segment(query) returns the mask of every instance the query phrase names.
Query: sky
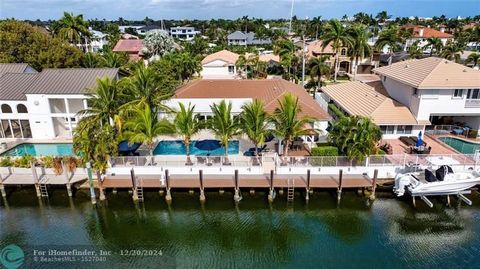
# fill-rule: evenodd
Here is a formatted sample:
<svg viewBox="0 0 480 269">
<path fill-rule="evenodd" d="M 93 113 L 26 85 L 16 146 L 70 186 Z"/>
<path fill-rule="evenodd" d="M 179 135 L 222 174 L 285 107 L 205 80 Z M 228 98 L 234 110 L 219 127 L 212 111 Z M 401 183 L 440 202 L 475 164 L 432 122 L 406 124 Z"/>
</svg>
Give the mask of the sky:
<svg viewBox="0 0 480 269">
<path fill-rule="evenodd" d="M 230 19 L 245 16 L 268 19 L 269 18 L 289 18 L 292 0 L 152 0 L 0 0 L 0 18 L 32 19 L 56 19 L 61 17 L 64 10 L 78 14 L 82 14 L 88 19 L 115 19 L 119 17 L 142 20 L 147 16 L 154 19 L 199 19 L 222 18 Z M 363 12 L 375 14 L 385 9 L 390 15 L 404 17 L 412 16 L 427 17 L 445 15 L 449 17 L 480 15 L 480 0 L 294 0 L 294 15 L 301 18 L 320 16 L 327 19 L 335 17 L 339 18 L 346 14 L 350 16 L 358 12 Z"/>
</svg>

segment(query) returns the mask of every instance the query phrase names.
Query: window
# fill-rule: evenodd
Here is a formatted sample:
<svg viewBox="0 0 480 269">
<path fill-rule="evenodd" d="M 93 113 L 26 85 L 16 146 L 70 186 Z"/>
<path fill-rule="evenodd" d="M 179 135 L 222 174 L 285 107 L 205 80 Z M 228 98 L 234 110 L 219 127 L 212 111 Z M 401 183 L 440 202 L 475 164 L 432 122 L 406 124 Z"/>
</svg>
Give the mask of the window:
<svg viewBox="0 0 480 269">
<path fill-rule="evenodd" d="M 462 98 L 463 96 L 463 89 L 455 89 L 453 95 L 454 98 Z"/>
<path fill-rule="evenodd" d="M 32 138 L 32 135 L 30 125 L 28 120 L 20 120 L 21 127 L 22 129 L 24 139 L 25 138 Z"/>
<path fill-rule="evenodd" d="M 4 113 L 12 113 L 12 111 L 11 107 L 7 104 L 2 104 L 1 107 L 1 112 Z"/>
<path fill-rule="evenodd" d="M 383 76 L 382 78 L 384 83 L 386 80 L 386 76 Z"/>
<path fill-rule="evenodd" d="M 18 104 L 17 107 L 17 112 L 20 113 L 28 113 L 28 111 L 25 105 L 21 104 Z"/>
<path fill-rule="evenodd" d="M 467 94 L 467 99 L 480 99 L 480 89 L 468 89 Z M 3 107 L 2 105 L 2 109 L 3 111 Z"/>
<path fill-rule="evenodd" d="M 12 134 L 9 122 L 9 120 L 1 120 L 2 127 L 3 129 L 5 139 L 6 138 L 12 138 Z"/>
<path fill-rule="evenodd" d="M 345 48 L 342 48 L 341 53 L 342 56 L 345 56 L 347 51 Z"/>
<path fill-rule="evenodd" d="M 396 127 L 392 125 L 389 125 L 385 126 L 380 126 L 380 128 L 383 134 L 394 134 L 394 127 Z"/>
<path fill-rule="evenodd" d="M 413 95 L 416 96 L 418 95 L 418 90 L 419 89 L 415 88 L 413 90 Z"/>
<path fill-rule="evenodd" d="M 235 73 L 234 72 L 234 67 L 235 66 L 232 65 L 228 66 L 228 72 L 231 74 Z"/>
<path fill-rule="evenodd" d="M 412 126 L 408 125 L 398 125 L 397 128 L 397 134 L 411 134 L 412 132 Z"/>
</svg>

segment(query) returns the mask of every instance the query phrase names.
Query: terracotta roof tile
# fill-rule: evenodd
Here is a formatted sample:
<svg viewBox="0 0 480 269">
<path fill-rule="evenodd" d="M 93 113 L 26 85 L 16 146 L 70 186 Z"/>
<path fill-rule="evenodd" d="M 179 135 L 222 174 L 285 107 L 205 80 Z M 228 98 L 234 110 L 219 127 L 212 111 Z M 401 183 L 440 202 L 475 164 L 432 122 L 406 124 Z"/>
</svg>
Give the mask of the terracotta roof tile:
<svg viewBox="0 0 480 269">
<path fill-rule="evenodd" d="M 223 50 L 212 54 L 207 55 L 202 61 L 201 63 L 204 64 L 206 64 L 216 60 L 221 60 L 231 64 L 236 64 L 234 63 L 238 60 L 239 56 L 238 54 L 231 52 L 227 50 Z"/>
<path fill-rule="evenodd" d="M 412 29 L 413 31 L 413 37 L 416 38 L 435 38 L 433 37 L 442 38 L 453 38 L 453 35 L 443 32 L 440 31 L 432 28 L 420 26 L 405 26 L 404 29 Z M 421 29 L 423 29 L 423 35 L 419 35 L 421 34 Z"/>
<path fill-rule="evenodd" d="M 120 39 L 117 43 L 113 49 L 113 51 L 118 52 L 128 52 L 133 53 L 137 52 L 137 53 L 141 51 L 143 47 L 143 40 L 137 39 Z"/>
<path fill-rule="evenodd" d="M 175 98 L 223 98 L 227 99 L 238 98 L 245 98 L 260 99 L 264 101 L 267 112 L 273 112 L 278 105 L 278 100 L 283 95 L 290 92 L 299 98 L 299 102 L 302 110 L 301 115 L 307 115 L 315 118 L 319 120 L 327 120 L 330 118 L 327 112 L 323 110 L 319 104 L 299 85 L 284 80 L 271 79 L 267 80 L 200 80 L 194 81 L 176 90 Z"/>
</svg>

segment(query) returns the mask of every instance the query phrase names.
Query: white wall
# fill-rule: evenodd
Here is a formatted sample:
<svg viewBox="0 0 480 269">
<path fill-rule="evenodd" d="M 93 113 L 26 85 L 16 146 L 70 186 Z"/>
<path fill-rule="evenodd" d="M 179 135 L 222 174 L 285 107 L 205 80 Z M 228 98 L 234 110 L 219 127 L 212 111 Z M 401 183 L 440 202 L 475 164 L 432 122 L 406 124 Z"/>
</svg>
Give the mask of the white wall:
<svg viewBox="0 0 480 269">
<path fill-rule="evenodd" d="M 428 120 L 431 115 L 445 116 L 449 115 L 452 116 L 456 115 L 461 116 L 480 116 L 480 107 L 465 107 L 466 98 L 467 90 L 463 89 L 463 95 L 461 98 L 453 97 L 454 90 L 447 90 L 443 89 L 434 91 L 430 90 L 417 90 L 420 96 L 420 100 L 419 109 L 417 117 L 421 120 Z"/>
<path fill-rule="evenodd" d="M 232 66 L 232 64 L 226 62 L 221 60 L 216 60 L 209 63 L 202 65 L 202 70 L 200 73 L 201 77 L 206 79 L 213 78 L 233 79 L 237 75 L 237 71 L 235 65 L 233 65 L 234 70 L 233 74 L 229 72 L 228 67 L 229 65 Z"/>
<path fill-rule="evenodd" d="M 391 97 L 401 103 L 408 107 L 410 107 L 412 102 L 413 87 L 410 86 L 397 81 L 390 78 L 381 76 L 381 79 L 384 87 L 390 96 Z M 411 112 L 414 113 L 414 111 Z"/>
<path fill-rule="evenodd" d="M 413 125 L 412 128 L 412 130 L 410 134 L 405 134 L 397 133 L 397 126 L 394 126 L 394 133 L 392 134 L 384 134 L 382 135 L 382 139 L 397 139 L 402 136 L 417 136 L 420 131 L 422 131 L 422 133 L 424 133 L 425 127 L 424 125 Z"/>
</svg>

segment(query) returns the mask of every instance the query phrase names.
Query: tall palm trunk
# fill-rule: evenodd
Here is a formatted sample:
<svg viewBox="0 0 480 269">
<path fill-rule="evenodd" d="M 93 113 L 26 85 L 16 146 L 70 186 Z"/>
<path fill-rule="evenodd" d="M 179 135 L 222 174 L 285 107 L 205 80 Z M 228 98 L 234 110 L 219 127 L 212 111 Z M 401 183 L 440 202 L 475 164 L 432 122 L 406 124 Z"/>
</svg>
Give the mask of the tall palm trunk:
<svg viewBox="0 0 480 269">
<path fill-rule="evenodd" d="M 228 149 L 229 145 L 228 140 L 224 143 L 224 148 L 225 146 L 224 151 L 225 153 L 224 164 L 228 164 L 226 165 L 230 164 L 228 157 Z"/>
<path fill-rule="evenodd" d="M 186 159 L 187 164 L 191 164 L 190 151 L 190 142 L 189 140 L 185 140 L 184 142 L 186 150 L 186 158 L 187 160 Z"/>
<path fill-rule="evenodd" d="M 334 67 L 335 68 L 334 73 L 334 81 L 335 83 L 337 81 L 337 77 L 339 61 L 338 50 L 336 50 L 335 62 Z"/>
</svg>

